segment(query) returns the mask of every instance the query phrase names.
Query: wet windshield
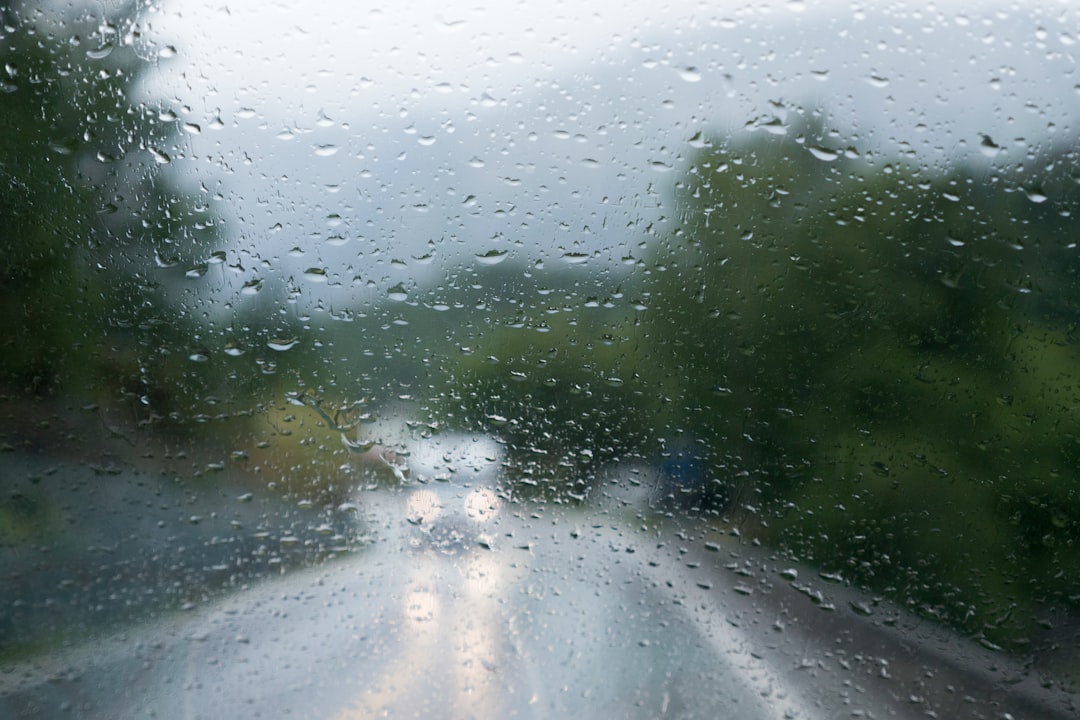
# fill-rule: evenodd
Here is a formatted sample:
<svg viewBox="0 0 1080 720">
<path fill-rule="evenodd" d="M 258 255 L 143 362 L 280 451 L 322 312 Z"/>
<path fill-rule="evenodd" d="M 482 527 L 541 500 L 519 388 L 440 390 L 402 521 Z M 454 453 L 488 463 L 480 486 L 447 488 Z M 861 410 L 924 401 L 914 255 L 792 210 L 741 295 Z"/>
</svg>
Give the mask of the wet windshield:
<svg viewBox="0 0 1080 720">
<path fill-rule="evenodd" d="M 3 332 L 0 381 L 0 715 L 114 717 L 559 717 L 1075 717 L 1080 670 L 1080 490 L 1077 461 L 1080 158 L 1077 11 L 1065 5 L 790 2 L 483 6 L 434 3 L 382 8 L 161 2 L 6 4 L 0 11 L 0 219 Z"/>
</svg>

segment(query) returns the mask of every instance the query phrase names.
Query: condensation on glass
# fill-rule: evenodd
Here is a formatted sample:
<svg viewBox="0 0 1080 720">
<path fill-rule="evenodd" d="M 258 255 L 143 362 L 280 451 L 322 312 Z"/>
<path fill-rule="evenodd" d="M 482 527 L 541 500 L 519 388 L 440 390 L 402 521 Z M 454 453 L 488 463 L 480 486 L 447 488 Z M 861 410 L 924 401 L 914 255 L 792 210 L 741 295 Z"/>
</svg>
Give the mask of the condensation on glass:
<svg viewBox="0 0 1080 720">
<path fill-rule="evenodd" d="M 0 9 L 0 301 L 4 324 L 0 369 L 0 715 L 19 717 L 377 717 L 1076 717 L 1080 674 L 1080 496 L 1077 481 L 1078 128 L 1077 11 L 1067 5 L 795 2 L 560 6 L 441 4 L 352 8 L 140 1 L 120 3 L 10 3 Z"/>
</svg>

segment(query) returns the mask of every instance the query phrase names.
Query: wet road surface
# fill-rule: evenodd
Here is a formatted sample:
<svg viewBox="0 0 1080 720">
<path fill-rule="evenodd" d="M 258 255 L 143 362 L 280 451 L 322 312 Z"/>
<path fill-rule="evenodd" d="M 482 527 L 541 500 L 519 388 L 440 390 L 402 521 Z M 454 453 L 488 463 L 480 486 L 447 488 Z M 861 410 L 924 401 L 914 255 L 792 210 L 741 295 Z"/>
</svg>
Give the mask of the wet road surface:
<svg viewBox="0 0 1080 720">
<path fill-rule="evenodd" d="M 175 718 L 264 717 L 372 718 L 377 717 L 543 718 L 550 717 L 812 718 L 857 717 L 1075 717 L 1073 696 L 1040 688 L 1037 678 L 996 655 L 853 592 L 783 563 L 733 537 L 695 536 L 672 525 L 633 525 L 631 517 L 612 509 L 573 510 L 509 503 L 484 483 L 428 482 L 361 493 L 355 508 L 373 528 L 370 544 L 351 555 L 320 567 L 291 572 L 190 612 L 172 614 L 62 652 L 42 656 L 0 672 L 0 717 Z"/>
</svg>

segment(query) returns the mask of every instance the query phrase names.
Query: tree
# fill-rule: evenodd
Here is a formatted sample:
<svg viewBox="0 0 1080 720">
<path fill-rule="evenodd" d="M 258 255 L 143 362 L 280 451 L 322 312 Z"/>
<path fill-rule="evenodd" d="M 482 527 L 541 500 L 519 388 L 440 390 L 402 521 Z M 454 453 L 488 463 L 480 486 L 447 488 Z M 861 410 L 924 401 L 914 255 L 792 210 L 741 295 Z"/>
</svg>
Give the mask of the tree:
<svg viewBox="0 0 1080 720">
<path fill-rule="evenodd" d="M 1074 332 L 1078 262 L 1072 226 L 1080 191 L 1064 169 L 1075 153 L 1069 145 L 1033 148 L 1014 172 L 976 165 L 938 169 L 874 158 L 822 144 L 812 124 L 780 137 L 756 136 L 745 142 L 716 140 L 699 155 L 676 200 L 685 220 L 654 259 L 648 333 L 670 376 L 681 379 L 669 424 L 704 443 L 710 491 L 754 514 L 762 536 L 852 581 L 881 591 L 995 642 L 1017 642 L 1033 629 L 1035 608 L 1062 603 L 1075 608 L 1079 587 L 1069 568 L 1080 562 L 1080 493 L 1076 488 L 1075 408 L 1080 395 Z"/>
<path fill-rule="evenodd" d="M 133 99 L 138 79 L 149 63 L 139 54 L 154 51 L 143 34 L 135 2 L 101 15 L 93 6 L 35 8 L 34 4 L 6 4 L 0 38 L 3 101 L 0 105 L 0 175 L 6 190 L 0 198 L 0 272 L 6 280 L 0 291 L 0 309 L 7 322 L 0 353 L 0 388 L 20 398 L 62 397 L 66 406 L 122 407 L 131 420 L 151 425 L 192 416 L 193 399 L 214 381 L 192 365 L 201 331 L 191 312 L 177 296 L 177 279 L 196 271 L 199 259 L 211 256 L 217 238 L 214 219 L 197 199 L 180 189 L 168 169 L 180 143 L 178 121 L 167 110 Z"/>
</svg>

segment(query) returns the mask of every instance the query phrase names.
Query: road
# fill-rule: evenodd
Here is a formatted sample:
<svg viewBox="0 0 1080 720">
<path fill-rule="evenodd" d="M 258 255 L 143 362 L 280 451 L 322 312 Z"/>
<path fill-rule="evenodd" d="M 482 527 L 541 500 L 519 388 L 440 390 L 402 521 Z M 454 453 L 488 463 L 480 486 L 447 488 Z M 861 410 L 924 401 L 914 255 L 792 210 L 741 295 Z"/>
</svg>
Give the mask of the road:
<svg viewBox="0 0 1080 720">
<path fill-rule="evenodd" d="M 1077 712 L 1073 697 L 1044 690 L 1004 659 L 935 630 L 848 590 L 784 565 L 733 537 L 707 540 L 671 525 L 634 524 L 616 506 L 575 510 L 510 503 L 486 484 L 462 476 L 358 493 L 354 507 L 373 526 L 370 544 L 340 561 L 286 574 L 196 610 L 150 620 L 143 625 L 0 672 L 0 717 L 173 718 L 318 717 L 339 720 L 380 717 L 531 718 L 562 717 L 798 718 L 873 717 L 975 717 L 1066 718 Z"/>
<path fill-rule="evenodd" d="M 663 608 L 662 592 L 634 576 L 635 566 L 611 549 L 596 555 L 602 536 L 510 511 L 496 512 L 483 506 L 498 500 L 489 489 L 419 488 L 378 498 L 378 514 L 388 518 L 372 546 L 343 562 L 285 576 L 192 614 L 159 622 L 3 673 L 1 706 L 12 717 L 51 717 L 73 708 L 86 717 L 310 717 L 357 718 L 384 716 L 487 717 L 547 717 L 558 714 L 657 715 L 737 701 L 744 717 L 781 718 L 739 671 L 716 673 L 717 648 L 699 638 L 692 622 Z M 433 515 L 448 496 L 470 508 L 443 523 Z M 746 666 L 768 683 L 767 674 L 748 653 L 723 661 Z"/>
</svg>

